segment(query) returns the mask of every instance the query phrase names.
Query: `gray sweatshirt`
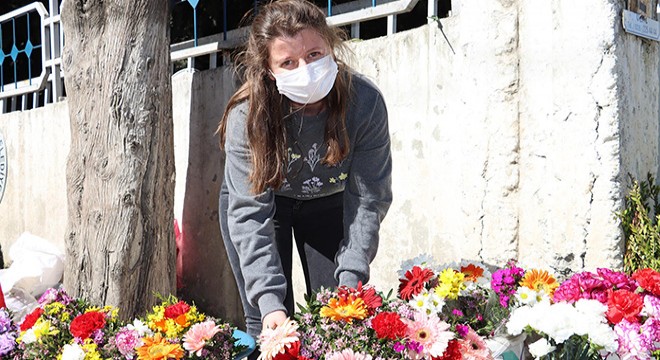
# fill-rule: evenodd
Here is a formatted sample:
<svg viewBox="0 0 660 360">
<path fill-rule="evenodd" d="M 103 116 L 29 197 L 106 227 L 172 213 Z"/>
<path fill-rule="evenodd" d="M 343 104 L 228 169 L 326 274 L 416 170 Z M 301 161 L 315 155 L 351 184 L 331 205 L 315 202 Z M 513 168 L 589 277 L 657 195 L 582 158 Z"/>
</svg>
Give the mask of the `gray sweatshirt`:
<svg viewBox="0 0 660 360">
<path fill-rule="evenodd" d="M 327 149 L 324 140 L 324 130 L 327 111 L 315 116 L 306 116 L 296 113 L 287 116 L 288 165 L 286 181 L 279 190 L 270 189 L 256 195 L 251 192 L 249 178 L 251 163 L 246 127 L 247 102 L 239 104 L 229 112 L 225 145 L 226 160 L 224 181 L 221 192 L 228 200 L 227 220 L 230 238 L 238 253 L 249 303 L 259 308 L 262 316 L 277 310 L 285 310 L 283 303 L 287 286 L 274 240 L 275 236 L 273 217 L 275 211 L 274 194 L 305 200 L 344 192 L 344 237 L 335 260 L 338 265 L 335 275 L 341 285 L 355 287 L 359 281 L 366 283 L 369 279 L 369 265 L 376 255 L 378 246 L 380 225 L 392 201 L 391 184 L 391 172 L 392 166 L 387 111 L 382 95 L 373 83 L 356 74 L 352 77 L 352 96 L 349 100 L 346 123 L 350 144 L 349 156 L 337 166 L 330 167 L 321 163 Z"/>
</svg>

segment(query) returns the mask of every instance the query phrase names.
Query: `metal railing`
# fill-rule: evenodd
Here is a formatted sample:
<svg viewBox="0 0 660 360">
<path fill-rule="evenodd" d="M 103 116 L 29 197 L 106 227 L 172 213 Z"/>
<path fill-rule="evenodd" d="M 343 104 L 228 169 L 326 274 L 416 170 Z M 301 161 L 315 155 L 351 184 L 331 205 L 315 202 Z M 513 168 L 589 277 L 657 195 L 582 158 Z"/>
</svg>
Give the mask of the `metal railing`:
<svg viewBox="0 0 660 360">
<path fill-rule="evenodd" d="M 65 94 L 63 78 L 65 74 L 61 67 L 61 57 L 64 40 L 61 26 L 58 0 L 48 0 L 49 6 L 48 12 L 42 4 L 37 2 L 0 16 L 0 113 L 31 109 L 62 100 Z M 215 68 L 229 63 L 229 52 L 242 44 L 246 39 L 248 32 L 247 28 L 227 29 L 227 0 L 223 0 L 224 25 L 221 33 L 198 38 L 197 15 L 199 0 L 170 0 L 170 6 L 190 6 L 193 11 L 193 39 L 171 45 L 171 61 L 185 61 L 188 69 L 193 70 L 195 59 L 208 55 L 208 68 Z M 334 26 L 350 26 L 352 38 L 360 38 L 360 23 L 381 18 L 387 18 L 387 35 L 396 33 L 396 15 L 411 11 L 417 4 L 419 0 L 356 0 L 344 4 L 332 5 L 332 1 L 328 0 L 327 13 L 327 22 Z M 11 46 L 2 43 L 3 29 L 11 24 L 12 40 Z M 437 0 L 428 0 L 428 18 L 437 16 Z M 27 59 L 27 74 L 19 65 L 19 57 Z M 24 37 L 27 31 L 27 41 L 17 41 L 17 35 Z M 33 38 L 32 29 L 38 29 L 40 36 Z M 25 29 L 17 28 L 18 23 L 27 24 Z M 2 75 L 13 74 L 11 82 Z M 259 1 L 253 0 L 255 10 Z M 7 67 L 12 67 L 13 71 L 6 71 Z"/>
<path fill-rule="evenodd" d="M 38 1 L 0 16 L 0 109 L 2 113 L 33 108 L 57 101 L 64 95 L 64 86 L 61 68 L 61 51 L 63 40 L 61 29 L 58 0 L 49 0 L 49 11 Z M 10 37 L 11 42 L 4 41 Z"/>
</svg>

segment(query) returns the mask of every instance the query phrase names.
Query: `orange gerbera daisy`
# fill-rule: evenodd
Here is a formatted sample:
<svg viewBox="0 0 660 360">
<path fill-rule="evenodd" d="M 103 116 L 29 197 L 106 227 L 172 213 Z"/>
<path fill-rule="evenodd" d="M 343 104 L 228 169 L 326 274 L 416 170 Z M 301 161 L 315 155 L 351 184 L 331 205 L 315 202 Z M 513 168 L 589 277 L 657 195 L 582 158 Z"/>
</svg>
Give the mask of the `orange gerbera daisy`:
<svg viewBox="0 0 660 360">
<path fill-rule="evenodd" d="M 461 273 L 465 274 L 465 278 L 464 279 L 465 281 L 476 282 L 479 278 L 483 276 L 484 272 L 484 269 L 480 267 L 473 264 L 470 264 L 466 266 L 462 266 L 460 269 Z"/>
<path fill-rule="evenodd" d="M 342 320 L 351 323 L 355 319 L 362 320 L 366 318 L 368 314 L 368 308 L 362 298 L 351 295 L 350 296 L 337 299 L 338 298 L 331 298 L 327 306 L 325 306 L 320 310 L 320 316 L 330 318 L 334 321 L 338 321 Z"/>
<path fill-rule="evenodd" d="M 555 278 L 545 270 L 532 269 L 532 270 L 526 272 L 521 281 L 520 280 L 520 285 L 528 288 L 538 292 L 542 290 L 551 297 L 555 290 L 559 285 L 559 284 Z"/>
<path fill-rule="evenodd" d="M 178 344 L 172 344 L 162 337 L 158 332 L 154 337 L 147 337 L 143 338 L 144 345 L 137 349 L 138 359 L 141 360 L 153 360 L 182 359 L 184 355 L 184 349 Z"/>
</svg>

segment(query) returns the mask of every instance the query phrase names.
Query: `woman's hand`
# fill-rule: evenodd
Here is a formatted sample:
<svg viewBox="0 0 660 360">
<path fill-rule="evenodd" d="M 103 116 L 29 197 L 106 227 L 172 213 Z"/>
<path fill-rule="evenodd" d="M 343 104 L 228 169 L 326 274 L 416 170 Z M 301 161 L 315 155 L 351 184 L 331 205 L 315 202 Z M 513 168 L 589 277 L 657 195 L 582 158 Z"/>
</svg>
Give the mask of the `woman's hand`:
<svg viewBox="0 0 660 360">
<path fill-rule="evenodd" d="M 263 320 L 263 327 L 262 331 L 268 328 L 273 329 L 282 324 L 287 318 L 287 316 L 285 312 L 281 310 L 277 310 L 270 313 L 265 316 Z"/>
</svg>

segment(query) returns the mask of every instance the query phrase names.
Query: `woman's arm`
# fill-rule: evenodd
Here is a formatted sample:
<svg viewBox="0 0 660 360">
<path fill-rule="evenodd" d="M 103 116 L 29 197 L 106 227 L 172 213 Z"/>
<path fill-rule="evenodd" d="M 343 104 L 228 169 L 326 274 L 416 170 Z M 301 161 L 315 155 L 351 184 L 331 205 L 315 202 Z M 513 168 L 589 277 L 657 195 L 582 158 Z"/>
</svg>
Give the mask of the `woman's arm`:
<svg viewBox="0 0 660 360">
<path fill-rule="evenodd" d="M 249 178 L 251 167 L 251 157 L 246 130 L 246 116 L 244 106 L 238 105 L 231 112 L 228 118 L 225 146 L 226 159 L 225 163 L 224 180 L 228 190 L 228 225 L 230 237 L 238 253 L 245 284 L 247 297 L 250 304 L 260 309 L 262 316 L 277 310 L 285 310 L 283 303 L 287 286 L 280 259 L 274 240 L 274 229 L 273 218 L 275 210 L 273 192 L 269 190 L 259 194 L 252 194 Z"/>
<path fill-rule="evenodd" d="M 335 274 L 340 284 L 353 287 L 357 285 L 358 281 L 365 283 L 369 280 L 369 265 L 376 255 L 379 242 L 379 234 L 380 224 L 387 212 L 392 201 L 391 180 L 392 163 L 390 145 L 387 110 L 381 94 L 374 89 L 376 95 L 375 99 L 366 103 L 372 104 L 372 109 L 365 109 L 365 119 L 360 118 L 361 125 L 356 132 L 351 165 L 349 172 L 349 179 L 344 192 L 344 238 L 337 256 L 338 269 Z"/>
</svg>

